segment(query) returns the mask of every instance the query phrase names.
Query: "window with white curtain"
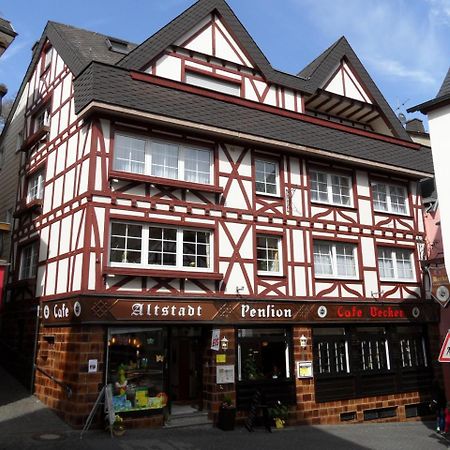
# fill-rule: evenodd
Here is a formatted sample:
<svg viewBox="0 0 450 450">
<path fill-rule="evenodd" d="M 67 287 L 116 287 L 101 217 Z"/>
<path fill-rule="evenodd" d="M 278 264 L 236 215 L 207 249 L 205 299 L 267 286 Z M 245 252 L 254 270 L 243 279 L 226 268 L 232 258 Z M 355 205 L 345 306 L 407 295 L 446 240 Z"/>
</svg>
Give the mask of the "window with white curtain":
<svg viewBox="0 0 450 450">
<path fill-rule="evenodd" d="M 174 227 L 142 224 L 136 224 L 119 221 L 112 221 L 111 226 L 110 253 L 110 266 L 129 267 L 184 269 L 191 269 L 202 270 L 211 268 L 211 250 L 212 242 L 211 231 L 207 230 L 186 229 Z"/>
<path fill-rule="evenodd" d="M 146 175 L 203 184 L 211 184 L 212 176 L 212 151 L 208 149 L 185 144 L 180 144 L 175 142 L 129 135 L 117 133 L 115 137 L 113 170 L 115 170 Z"/>
<path fill-rule="evenodd" d="M 372 187 L 373 203 L 375 211 L 406 215 L 408 214 L 407 195 L 407 191 L 405 187 L 400 185 L 382 183 L 380 182 L 372 182 L 371 187 Z"/>
<path fill-rule="evenodd" d="M 380 247 L 378 249 L 378 262 L 380 278 L 386 280 L 414 280 L 413 260 L 412 262 L 413 253 L 412 250 L 400 248 Z"/>
<path fill-rule="evenodd" d="M 269 161 L 257 159 L 255 162 L 256 186 L 256 192 L 261 194 L 278 195 L 279 193 L 279 187 L 278 164 L 274 161 Z"/>
<path fill-rule="evenodd" d="M 311 191 L 311 200 L 317 202 L 343 206 L 353 206 L 352 193 L 351 195 L 352 183 L 351 177 L 344 175 L 314 170 L 310 171 Z"/>
<path fill-rule="evenodd" d="M 44 192 L 44 171 L 40 170 L 29 177 L 28 180 L 27 203 L 29 203 L 34 200 L 42 199 Z"/>
<path fill-rule="evenodd" d="M 334 276 L 344 278 L 356 278 L 357 274 L 356 263 L 356 245 L 344 243 L 321 241 L 314 241 L 314 265 L 315 275 L 325 277 Z"/>
<path fill-rule="evenodd" d="M 281 237 L 272 236 L 258 235 L 257 238 L 257 266 L 258 274 L 266 274 L 273 275 L 282 273 L 281 264 Z"/>
</svg>

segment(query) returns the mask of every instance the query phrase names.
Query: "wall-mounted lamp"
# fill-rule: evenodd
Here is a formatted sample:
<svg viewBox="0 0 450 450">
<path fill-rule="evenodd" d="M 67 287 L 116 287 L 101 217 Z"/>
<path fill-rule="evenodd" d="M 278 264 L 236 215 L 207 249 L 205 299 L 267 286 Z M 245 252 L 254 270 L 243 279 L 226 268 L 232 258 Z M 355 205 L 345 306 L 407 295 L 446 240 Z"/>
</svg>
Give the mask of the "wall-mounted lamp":
<svg viewBox="0 0 450 450">
<path fill-rule="evenodd" d="M 228 349 L 228 339 L 224 336 L 221 340 L 221 349 L 224 350 L 224 351 Z"/>
<path fill-rule="evenodd" d="M 307 346 L 307 338 L 306 336 L 302 334 L 299 340 L 300 341 L 300 345 L 302 349 L 305 349 Z"/>
</svg>

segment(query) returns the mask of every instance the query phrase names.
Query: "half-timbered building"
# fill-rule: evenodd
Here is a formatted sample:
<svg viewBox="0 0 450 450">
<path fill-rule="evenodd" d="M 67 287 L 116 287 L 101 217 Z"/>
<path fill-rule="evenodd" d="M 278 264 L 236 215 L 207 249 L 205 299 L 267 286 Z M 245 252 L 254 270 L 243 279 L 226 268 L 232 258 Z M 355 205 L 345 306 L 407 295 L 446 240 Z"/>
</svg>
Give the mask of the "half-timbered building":
<svg viewBox="0 0 450 450">
<path fill-rule="evenodd" d="M 403 420 L 423 414 L 433 373 L 436 309 L 424 296 L 420 261 L 423 232 L 422 204 L 416 183 L 434 172 L 429 149 L 412 141 L 343 36 L 296 76 L 274 69 L 224 0 L 200 0 L 140 45 L 50 21 L 36 46 L 15 107 L 24 122 L 19 146 L 21 165 L 13 237 L 6 323 L 3 336 L 11 357 L 36 319 L 20 316 L 38 305 L 33 381 L 36 395 L 75 426 L 83 425 L 103 384 L 111 385 L 113 407 L 130 423 L 158 426 L 173 419 L 177 412 L 199 411 L 213 421 L 224 398 L 229 395 L 243 418 L 256 389 L 271 403 L 280 401 L 289 406 L 291 423 L 333 423 L 370 420 Z M 3 139 L 12 141 L 13 120 Z"/>
</svg>

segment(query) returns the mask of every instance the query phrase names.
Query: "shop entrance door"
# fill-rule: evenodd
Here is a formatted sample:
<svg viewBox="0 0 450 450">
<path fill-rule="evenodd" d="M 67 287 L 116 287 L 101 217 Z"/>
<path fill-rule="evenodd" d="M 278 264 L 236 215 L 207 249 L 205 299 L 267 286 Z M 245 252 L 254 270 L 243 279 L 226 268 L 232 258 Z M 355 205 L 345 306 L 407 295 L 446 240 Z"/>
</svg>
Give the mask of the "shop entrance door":
<svg viewBox="0 0 450 450">
<path fill-rule="evenodd" d="M 191 412 L 202 410 L 202 358 L 204 347 L 203 331 L 201 327 L 171 327 L 170 336 L 169 382 L 169 397 L 171 401 L 171 411 L 173 415 L 175 409 L 186 412 L 193 411 Z"/>
</svg>

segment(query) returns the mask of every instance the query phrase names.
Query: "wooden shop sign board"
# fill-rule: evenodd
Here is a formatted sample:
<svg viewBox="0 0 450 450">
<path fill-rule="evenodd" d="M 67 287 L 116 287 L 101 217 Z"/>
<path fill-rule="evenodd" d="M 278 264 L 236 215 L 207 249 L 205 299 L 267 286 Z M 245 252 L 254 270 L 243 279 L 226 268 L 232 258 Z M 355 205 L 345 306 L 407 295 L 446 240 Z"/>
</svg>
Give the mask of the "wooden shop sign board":
<svg viewBox="0 0 450 450">
<path fill-rule="evenodd" d="M 431 293 L 433 297 L 442 307 L 446 307 L 450 300 L 450 284 L 448 279 L 446 270 L 444 265 L 440 265 L 438 266 L 430 266 L 429 271 L 431 283 Z"/>
<path fill-rule="evenodd" d="M 439 356 L 438 361 L 442 363 L 446 362 L 450 362 L 450 330 L 449 330 L 444 340 Z"/>
<path fill-rule="evenodd" d="M 432 303 L 381 304 L 377 305 L 360 302 L 350 303 L 332 302 L 278 301 L 270 300 L 266 301 L 204 300 L 180 300 L 121 298 L 84 296 L 63 300 L 46 301 L 41 303 L 41 322 L 46 326 L 58 325 L 63 326 L 88 323 L 105 324 L 155 322 L 162 323 L 192 323 L 231 324 L 310 323 L 381 322 L 429 322 L 438 320 L 438 307 Z"/>
</svg>

